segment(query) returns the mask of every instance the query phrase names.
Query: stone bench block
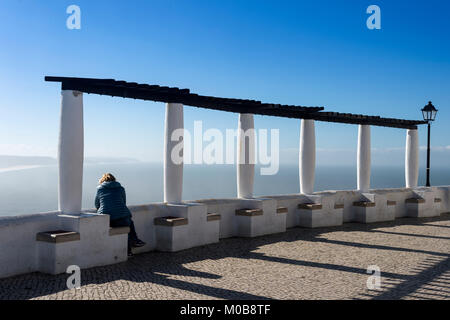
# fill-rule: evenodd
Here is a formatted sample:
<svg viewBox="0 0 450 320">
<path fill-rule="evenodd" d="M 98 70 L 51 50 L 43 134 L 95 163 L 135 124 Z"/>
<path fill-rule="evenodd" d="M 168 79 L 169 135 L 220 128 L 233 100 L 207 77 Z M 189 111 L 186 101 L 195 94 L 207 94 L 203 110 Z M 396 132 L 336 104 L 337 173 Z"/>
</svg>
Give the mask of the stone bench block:
<svg viewBox="0 0 450 320">
<path fill-rule="evenodd" d="M 355 222 L 366 223 L 370 223 L 388 221 L 392 221 L 395 219 L 396 209 L 396 202 L 387 199 L 387 194 L 367 193 L 362 193 L 360 196 L 360 200 L 353 202 L 354 218 Z"/>
<path fill-rule="evenodd" d="M 426 216 L 427 207 L 426 204 L 427 204 L 425 199 L 421 198 L 409 198 L 405 200 L 407 215 L 409 217 L 422 217 Z"/>
<path fill-rule="evenodd" d="M 355 219 L 357 222 L 366 223 L 375 222 L 376 220 L 375 215 L 376 217 L 376 203 L 371 201 L 355 201 L 357 202 L 353 202 L 353 206 L 355 209 Z"/>
<path fill-rule="evenodd" d="M 73 261 L 76 261 L 76 252 L 79 245 L 80 237 L 80 233 L 64 230 L 58 230 L 54 231 L 49 231 L 37 233 L 36 237 L 38 257 L 38 271 L 50 274 L 57 274 L 65 272 L 68 266 L 72 264 Z"/>
<path fill-rule="evenodd" d="M 262 232 L 264 225 L 264 213 L 263 209 L 239 209 L 235 210 L 236 221 L 237 227 L 237 235 L 243 237 L 254 237 L 262 234 Z"/>
<path fill-rule="evenodd" d="M 412 217 L 418 218 L 425 217 L 435 217 L 440 216 L 441 212 L 441 202 L 434 200 L 441 198 L 436 197 L 435 189 L 433 188 L 422 187 L 414 189 L 411 197 L 405 200 L 407 216 Z"/>
<path fill-rule="evenodd" d="M 171 252 L 218 242 L 219 240 L 220 224 L 221 220 L 219 215 L 208 215 L 208 208 L 205 204 L 197 202 L 187 202 L 178 204 L 164 204 L 160 209 L 161 214 L 166 212 L 167 216 L 158 217 L 154 220 L 155 228 L 155 233 L 156 249 L 162 251 L 169 251 Z"/>
<path fill-rule="evenodd" d="M 117 263 L 122 262 L 127 260 L 127 250 L 128 228 L 113 228 L 113 231 L 109 226 L 109 215 L 105 215 L 93 213 L 83 213 L 79 214 L 66 215 L 62 214 L 57 216 L 59 223 L 61 229 L 54 231 L 40 232 L 36 235 L 37 253 L 37 270 L 46 273 L 57 274 L 66 272 L 67 267 L 71 265 L 76 265 L 81 268 L 86 268 Z"/>
<path fill-rule="evenodd" d="M 187 218 L 168 216 L 164 217 L 158 217 L 154 219 L 155 228 L 156 246 L 156 250 L 169 252 L 173 252 L 189 248 L 190 246 L 188 239 L 188 234 L 189 222 Z"/>
<path fill-rule="evenodd" d="M 316 202 L 309 202 L 298 204 L 298 225 L 302 227 L 313 228 L 322 227 L 337 226 L 342 225 L 343 221 L 343 206 L 336 206 L 333 197 L 327 196 L 320 197 L 316 197 L 312 200 Z"/>
<path fill-rule="evenodd" d="M 205 204 L 196 202 L 190 203 L 174 204 L 168 204 L 167 209 L 171 216 L 186 218 L 189 220 L 188 232 L 185 236 L 183 232 L 179 235 L 184 243 L 174 247 L 179 248 L 189 248 L 217 242 L 219 241 L 219 233 L 221 220 L 208 221 L 208 208 Z"/>
<path fill-rule="evenodd" d="M 284 232 L 286 229 L 286 214 L 281 214 L 277 213 L 277 201 L 270 198 L 259 198 L 255 199 L 240 199 L 241 208 L 235 210 L 235 235 L 245 237 L 254 237 L 269 234 Z"/>
<path fill-rule="evenodd" d="M 430 217 L 439 216 L 441 213 L 441 201 L 435 201 L 434 191 L 433 193 L 430 188 L 430 190 L 427 189 L 423 191 L 417 191 L 414 196 L 405 200 L 405 204 L 407 209 L 407 216 L 412 217 Z"/>
</svg>

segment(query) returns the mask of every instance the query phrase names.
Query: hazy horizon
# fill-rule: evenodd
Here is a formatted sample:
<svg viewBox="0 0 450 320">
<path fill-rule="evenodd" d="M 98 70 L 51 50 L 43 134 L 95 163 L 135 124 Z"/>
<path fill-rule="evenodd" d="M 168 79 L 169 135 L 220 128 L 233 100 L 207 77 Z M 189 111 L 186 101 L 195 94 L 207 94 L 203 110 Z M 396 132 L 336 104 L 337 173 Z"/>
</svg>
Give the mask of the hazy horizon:
<svg viewBox="0 0 450 320">
<path fill-rule="evenodd" d="M 7 216 L 40 213 L 57 210 L 57 165 L 51 165 L 23 170 L 0 172 L 0 216 Z M 84 167 L 82 208 L 91 210 L 94 206 L 94 200 L 98 179 L 105 172 L 112 172 L 126 189 L 128 206 L 163 201 L 163 165 L 140 162 L 134 163 L 87 163 Z M 195 200 L 209 198 L 236 198 L 236 167 L 232 165 L 194 165 L 185 165 L 183 184 L 183 200 Z M 255 196 L 261 196 L 299 193 L 298 165 L 283 165 L 275 176 L 260 176 L 259 170 L 255 170 Z M 356 186 L 356 166 L 316 166 L 315 191 L 336 190 L 354 190 Z M 404 187 L 404 167 L 400 166 L 372 166 L 371 181 L 371 188 L 395 188 Z M 434 167 L 431 171 L 431 185 L 450 185 L 450 167 Z M 421 168 L 419 172 L 419 185 L 424 185 L 425 169 Z"/>
</svg>

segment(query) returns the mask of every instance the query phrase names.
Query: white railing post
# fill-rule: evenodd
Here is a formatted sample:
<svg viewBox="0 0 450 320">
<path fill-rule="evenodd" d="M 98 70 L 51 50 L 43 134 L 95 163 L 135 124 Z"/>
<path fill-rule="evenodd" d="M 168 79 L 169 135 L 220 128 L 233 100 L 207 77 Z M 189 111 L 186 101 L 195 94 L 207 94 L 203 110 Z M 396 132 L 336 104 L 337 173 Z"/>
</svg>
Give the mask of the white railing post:
<svg viewBox="0 0 450 320">
<path fill-rule="evenodd" d="M 237 142 L 237 198 L 253 198 L 254 178 L 255 154 L 256 138 L 254 128 L 254 118 L 253 114 L 239 114 Z"/>
<path fill-rule="evenodd" d="M 405 184 L 407 188 L 412 188 L 417 187 L 418 183 L 419 167 L 419 155 L 418 134 L 418 130 L 414 129 L 412 130 L 408 129 L 406 133 L 406 139 L 405 162 Z"/>
<path fill-rule="evenodd" d="M 183 105 L 178 103 L 166 103 L 165 125 L 164 148 L 164 202 L 171 203 L 182 203 L 183 168 L 183 154 L 184 138 L 183 131 L 184 127 L 183 114 Z M 172 141 L 172 135 L 176 129 L 175 135 L 178 140 Z M 176 146 L 180 147 L 180 143 L 182 148 L 176 148 L 174 154 L 171 153 Z M 175 152 L 179 150 L 181 152 Z"/>
<path fill-rule="evenodd" d="M 371 161 L 371 140 L 370 125 L 359 125 L 358 132 L 358 138 L 357 161 L 357 189 L 361 192 L 368 192 L 370 188 Z"/>
<path fill-rule="evenodd" d="M 301 122 L 300 136 L 299 155 L 299 175 L 300 193 L 305 194 L 312 194 L 314 191 L 315 167 L 316 154 L 315 133 L 315 125 L 314 120 L 306 119 L 302 119 Z"/>
<path fill-rule="evenodd" d="M 59 169 L 58 184 L 58 207 L 60 212 L 68 214 L 77 213 L 81 212 L 82 200 L 83 162 L 84 158 L 84 140 L 83 117 L 83 93 L 71 90 L 62 90 L 62 95 L 58 152 L 58 165 Z"/>
</svg>

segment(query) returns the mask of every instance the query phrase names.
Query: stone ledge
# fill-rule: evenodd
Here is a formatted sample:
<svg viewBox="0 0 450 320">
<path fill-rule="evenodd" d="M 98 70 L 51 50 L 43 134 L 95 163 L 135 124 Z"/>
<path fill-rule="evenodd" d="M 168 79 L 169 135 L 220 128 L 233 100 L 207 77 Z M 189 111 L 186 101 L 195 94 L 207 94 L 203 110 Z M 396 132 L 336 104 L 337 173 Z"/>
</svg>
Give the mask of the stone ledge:
<svg viewBox="0 0 450 320">
<path fill-rule="evenodd" d="M 76 232 L 70 231 L 58 230 L 54 230 L 56 231 L 48 231 L 37 233 L 36 237 L 36 241 L 39 241 L 51 243 L 60 243 L 80 240 L 80 234 Z"/>
<path fill-rule="evenodd" d="M 355 201 L 357 202 L 353 202 L 353 206 L 360 207 L 375 207 L 375 202 L 367 201 Z"/>
<path fill-rule="evenodd" d="M 310 203 L 303 203 L 298 205 L 298 209 L 314 210 L 318 210 L 322 209 L 322 204 Z"/>
<path fill-rule="evenodd" d="M 235 215 L 240 216 L 256 216 L 263 215 L 263 210 L 261 209 L 238 209 L 235 211 Z"/>
<path fill-rule="evenodd" d="M 114 227 L 109 229 L 109 236 L 112 236 L 124 234 L 128 234 L 130 232 L 130 228 L 128 227 Z"/>
<path fill-rule="evenodd" d="M 188 219 L 179 217 L 168 216 L 166 217 L 159 217 L 154 219 L 154 223 L 155 225 L 166 226 L 174 227 L 188 224 Z"/>
<path fill-rule="evenodd" d="M 406 199 L 405 202 L 406 203 L 425 203 L 425 199 L 421 198 L 408 198 L 410 199 Z"/>
<path fill-rule="evenodd" d="M 286 207 L 279 207 L 276 209 L 276 213 L 280 214 L 283 213 L 288 213 L 288 208 Z"/>
<path fill-rule="evenodd" d="M 388 200 L 387 201 L 387 206 L 392 206 L 396 205 L 396 201 Z"/>
<path fill-rule="evenodd" d="M 438 198 L 435 198 L 434 201 L 435 203 L 439 203 L 442 202 L 442 199 Z"/>
<path fill-rule="evenodd" d="M 221 220 L 221 215 L 216 213 L 207 213 L 207 221 L 214 221 Z"/>
<path fill-rule="evenodd" d="M 344 204 L 335 204 L 334 207 L 334 209 L 343 209 L 344 208 Z"/>
</svg>

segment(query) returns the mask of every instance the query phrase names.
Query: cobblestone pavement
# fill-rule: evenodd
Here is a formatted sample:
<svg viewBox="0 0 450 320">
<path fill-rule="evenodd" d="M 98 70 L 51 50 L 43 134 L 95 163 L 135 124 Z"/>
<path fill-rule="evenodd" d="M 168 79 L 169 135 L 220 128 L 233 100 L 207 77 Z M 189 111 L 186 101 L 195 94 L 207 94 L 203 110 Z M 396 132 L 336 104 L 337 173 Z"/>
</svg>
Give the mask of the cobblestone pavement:
<svg viewBox="0 0 450 320">
<path fill-rule="evenodd" d="M 316 229 L 292 228 L 285 233 L 249 239 L 241 238 L 222 239 L 219 243 L 175 253 L 152 252 L 135 256 L 125 263 L 82 270 L 81 277 L 82 287 L 78 290 L 66 290 L 67 274 L 53 276 L 35 273 L 0 280 L 0 299 L 450 299 L 450 214 L 443 214 L 440 218 L 413 219 L 409 218 L 399 219 L 394 222 L 365 225 L 353 223 L 337 227 Z M 381 290 L 371 290 L 367 289 L 367 267 L 376 264 L 381 270 Z"/>
</svg>

